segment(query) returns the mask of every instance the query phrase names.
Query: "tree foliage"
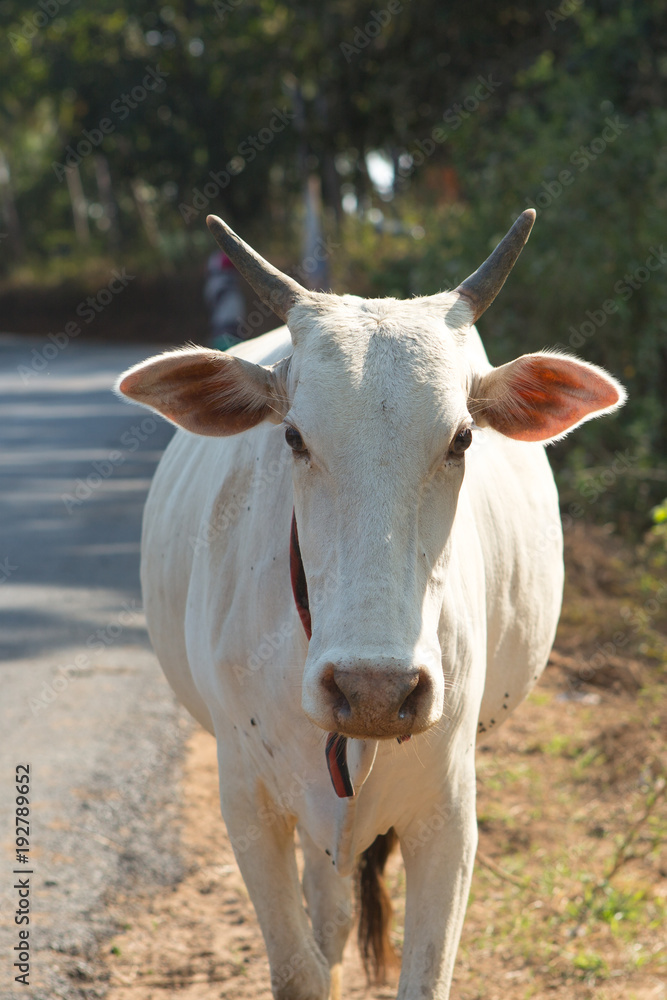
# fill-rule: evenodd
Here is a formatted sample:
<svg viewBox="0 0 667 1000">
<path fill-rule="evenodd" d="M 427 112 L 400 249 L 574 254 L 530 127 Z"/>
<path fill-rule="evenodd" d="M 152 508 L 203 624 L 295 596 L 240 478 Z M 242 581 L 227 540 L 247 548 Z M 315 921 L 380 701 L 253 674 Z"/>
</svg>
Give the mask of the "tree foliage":
<svg viewBox="0 0 667 1000">
<path fill-rule="evenodd" d="M 339 288 L 371 294 L 419 294 L 451 285 L 477 266 L 527 203 L 537 205 L 538 219 L 531 241 L 503 295 L 481 325 L 494 361 L 556 343 L 608 368 L 628 383 L 631 401 L 619 417 L 581 429 L 562 476 L 572 503 L 580 503 L 587 470 L 610 468 L 617 452 L 630 452 L 630 472 L 599 497 L 596 509 L 605 517 L 615 496 L 643 511 L 662 498 L 667 457 L 667 262 L 662 244 L 667 185 L 667 18 L 662 0 L 562 0 L 492 4 L 481 0 L 445 5 L 436 2 L 331 0 L 320 6 L 300 0 L 172 0 L 160 7 L 143 0 L 35 0 L 0 0 L 6 43 L 0 52 L 0 210 L 3 217 L 0 268 L 8 276 L 27 265 L 43 277 L 55 261 L 79 268 L 96 255 L 140 259 L 144 267 L 179 266 L 210 246 L 203 222 L 207 210 L 224 215 L 267 252 L 293 256 L 302 220 L 305 179 L 316 175 L 321 182 L 325 226 L 342 234 L 332 271 Z M 382 190 L 369 174 L 370 152 L 381 153 L 394 181 Z"/>
</svg>

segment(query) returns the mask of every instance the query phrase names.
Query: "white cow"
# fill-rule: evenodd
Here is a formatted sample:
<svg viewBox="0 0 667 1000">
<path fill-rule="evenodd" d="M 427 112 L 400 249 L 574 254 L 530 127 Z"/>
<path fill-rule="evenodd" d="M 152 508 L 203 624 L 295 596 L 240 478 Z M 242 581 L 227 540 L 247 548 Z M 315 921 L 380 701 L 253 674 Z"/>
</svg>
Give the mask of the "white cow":
<svg viewBox="0 0 667 1000">
<path fill-rule="evenodd" d="M 531 689 L 548 659 L 561 604 L 563 565 L 557 494 L 542 444 L 555 440 L 582 421 L 618 408 L 626 396 L 621 386 L 601 369 L 558 353 L 530 354 L 493 369 L 473 324 L 499 291 L 529 235 L 535 212 L 524 212 L 485 264 L 455 290 L 404 302 L 309 292 L 266 262 L 214 216 L 207 221 L 220 246 L 287 326 L 225 353 L 193 346 L 154 357 L 124 373 L 119 391 L 181 426 L 159 465 L 145 511 L 142 580 L 150 636 L 167 678 L 188 710 L 217 738 L 222 812 L 266 941 L 276 999 L 319 1000 L 340 995 L 340 962 L 352 921 L 351 882 L 361 863 L 361 941 L 367 962 L 381 974 L 388 957 L 387 898 L 379 878 L 395 830 L 406 866 L 407 896 L 399 998 L 447 998 L 466 905 L 476 846 L 475 733 L 499 725 Z M 295 828 L 305 854 L 304 909 L 294 850 Z M 293 510 L 298 533 L 289 556 Z"/>
</svg>

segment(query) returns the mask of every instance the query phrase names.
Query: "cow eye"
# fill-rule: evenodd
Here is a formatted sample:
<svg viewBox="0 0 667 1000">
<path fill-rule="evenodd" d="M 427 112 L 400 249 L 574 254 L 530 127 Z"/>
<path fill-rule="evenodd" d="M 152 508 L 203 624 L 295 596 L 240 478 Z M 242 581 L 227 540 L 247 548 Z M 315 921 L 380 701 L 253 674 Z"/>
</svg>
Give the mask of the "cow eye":
<svg viewBox="0 0 667 1000">
<path fill-rule="evenodd" d="M 299 432 L 293 426 L 287 426 L 285 432 L 285 440 L 292 450 L 297 453 L 303 453 L 307 450 L 303 440 Z"/>
<path fill-rule="evenodd" d="M 468 427 L 459 432 L 456 436 L 452 444 L 451 451 L 457 455 L 463 454 L 470 446 L 472 442 L 472 430 Z"/>
</svg>

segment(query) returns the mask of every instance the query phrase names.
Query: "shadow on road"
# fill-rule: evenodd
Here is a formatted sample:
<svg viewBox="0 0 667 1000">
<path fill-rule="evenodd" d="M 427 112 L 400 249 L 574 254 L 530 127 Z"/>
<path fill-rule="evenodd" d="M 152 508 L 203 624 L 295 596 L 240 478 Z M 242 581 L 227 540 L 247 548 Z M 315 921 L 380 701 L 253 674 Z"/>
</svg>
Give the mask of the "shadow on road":
<svg viewBox="0 0 667 1000">
<path fill-rule="evenodd" d="M 15 838 L 16 770 L 19 763 L 30 769 L 30 802 L 31 998 L 81 1000 L 93 995 L 80 982 L 81 962 L 94 960 L 100 943 L 115 929 L 107 904 L 114 892 L 151 891 L 156 884 L 174 884 L 182 874 L 174 795 L 188 725 L 150 649 L 141 608 L 139 558 L 142 508 L 154 469 L 173 431 L 166 422 L 115 397 L 110 388 L 122 370 L 157 351 L 155 345 L 117 348 L 74 342 L 57 352 L 49 340 L 5 336 L 0 338 L 0 853 L 5 871 L 18 862 Z M 6 882 L 0 889 L 0 996 L 13 1000 L 23 995 L 14 982 L 11 958 L 17 940 L 14 922 L 3 920 L 10 907 Z M 50 345 L 48 365 L 35 365 Z"/>
<path fill-rule="evenodd" d="M 72 344 L 42 373 L 31 369 L 32 338 L 3 338 L 0 342 L 0 493 L 3 502 L 0 523 L 0 578 L 3 582 L 3 598 L 0 614 L 0 657 L 8 659 L 94 640 L 95 633 L 106 624 L 112 624 L 119 591 L 139 604 L 139 550 L 141 513 L 152 474 L 173 429 L 165 421 L 114 397 L 110 388 L 122 369 L 155 351 L 155 347 L 117 348 Z M 143 641 L 143 631 L 137 628 L 133 641 Z"/>
</svg>

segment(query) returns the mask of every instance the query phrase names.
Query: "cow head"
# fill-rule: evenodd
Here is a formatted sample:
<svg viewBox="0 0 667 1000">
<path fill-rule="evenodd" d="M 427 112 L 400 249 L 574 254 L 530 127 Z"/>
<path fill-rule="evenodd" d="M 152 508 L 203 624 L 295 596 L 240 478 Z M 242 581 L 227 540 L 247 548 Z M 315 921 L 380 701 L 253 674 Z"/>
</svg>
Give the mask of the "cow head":
<svg viewBox="0 0 667 1000">
<path fill-rule="evenodd" d="M 172 352 L 137 365 L 121 378 L 119 390 L 193 433 L 218 436 L 234 434 L 265 420 L 284 425 L 285 446 L 293 452 L 294 503 L 311 610 L 313 631 L 303 678 L 302 701 L 306 715 L 325 730 L 360 738 L 390 738 L 425 731 L 442 717 L 444 700 L 443 652 L 437 635 L 447 582 L 451 535 L 469 447 L 476 427 L 490 427 L 508 437 L 530 442 L 552 442 L 586 419 L 614 409 L 624 401 L 624 390 L 602 370 L 561 354 L 528 354 L 496 369 L 490 367 L 470 328 L 499 292 L 528 237 L 536 213 L 524 212 L 488 260 L 455 290 L 404 302 L 391 299 L 373 300 L 309 292 L 266 262 L 214 216 L 207 221 L 217 241 L 263 300 L 288 324 L 293 344 L 292 355 L 270 369 L 221 352 L 194 347 Z"/>
</svg>

